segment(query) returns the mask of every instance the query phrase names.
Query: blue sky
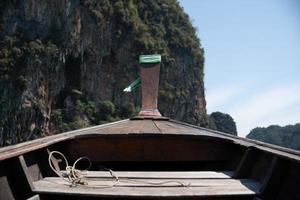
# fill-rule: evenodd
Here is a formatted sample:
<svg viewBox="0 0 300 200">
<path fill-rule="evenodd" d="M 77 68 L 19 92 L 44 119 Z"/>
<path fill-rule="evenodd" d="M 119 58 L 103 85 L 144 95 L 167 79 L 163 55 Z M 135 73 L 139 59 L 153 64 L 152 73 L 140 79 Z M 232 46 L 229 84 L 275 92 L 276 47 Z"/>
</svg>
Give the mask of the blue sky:
<svg viewBox="0 0 300 200">
<path fill-rule="evenodd" d="M 189 16 L 193 24 L 198 30 L 198 34 L 205 51 L 205 82 L 207 106 L 208 113 L 219 111 L 228 113 L 236 120 L 239 136 L 245 136 L 253 127 L 264 127 L 272 124 L 285 125 L 300 122 L 300 0 L 294 0 L 192 0 L 179 0 L 180 4 Z"/>
</svg>

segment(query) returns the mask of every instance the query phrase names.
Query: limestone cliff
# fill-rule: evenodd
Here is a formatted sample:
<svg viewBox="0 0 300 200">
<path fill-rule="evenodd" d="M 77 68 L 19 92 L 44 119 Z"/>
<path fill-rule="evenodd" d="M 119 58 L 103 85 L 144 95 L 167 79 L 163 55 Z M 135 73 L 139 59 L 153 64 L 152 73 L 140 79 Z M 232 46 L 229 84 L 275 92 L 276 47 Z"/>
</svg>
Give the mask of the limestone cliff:
<svg viewBox="0 0 300 200">
<path fill-rule="evenodd" d="M 139 73 L 138 60 L 138 54 L 157 53 L 162 55 L 163 60 L 161 70 L 159 100 L 159 108 L 162 114 L 171 118 L 203 126 L 207 126 L 203 79 L 203 50 L 188 17 L 183 11 L 176 0 L 42 0 L 1 0 L 0 5 L 0 132 L 1 145 L 6 145 L 39 137 L 45 135 L 128 117 L 134 114 L 140 103 L 140 92 L 136 91 L 130 94 L 124 94 L 121 90 L 138 77 Z"/>
</svg>

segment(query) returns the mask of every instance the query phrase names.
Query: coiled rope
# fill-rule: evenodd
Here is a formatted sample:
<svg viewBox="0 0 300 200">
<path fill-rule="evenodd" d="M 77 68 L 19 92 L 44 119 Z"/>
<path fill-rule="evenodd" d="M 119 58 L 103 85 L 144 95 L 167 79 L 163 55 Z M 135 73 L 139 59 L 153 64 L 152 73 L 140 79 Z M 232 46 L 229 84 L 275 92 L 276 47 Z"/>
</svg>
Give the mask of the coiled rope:
<svg viewBox="0 0 300 200">
<path fill-rule="evenodd" d="M 89 185 L 87 180 L 85 176 L 90 168 L 92 163 L 88 157 L 81 157 L 76 160 L 73 165 L 69 165 L 68 161 L 64 154 L 58 151 L 51 151 L 48 158 L 49 165 L 53 172 L 56 174 L 66 182 L 67 182 L 70 187 L 75 187 L 80 186 L 98 188 L 109 187 L 113 187 L 117 185 L 117 184 L 121 182 L 130 183 L 141 183 L 153 186 L 162 186 L 168 184 L 173 183 L 172 187 L 189 187 L 190 183 L 186 184 L 179 181 L 172 181 L 152 182 L 139 180 L 128 178 L 119 178 L 114 171 L 105 167 L 101 166 L 101 167 L 109 172 L 111 176 L 115 181 L 113 184 L 108 184 Z M 65 172 L 59 169 L 55 169 L 52 157 L 53 157 L 54 153 L 62 157 L 64 161 L 65 165 Z M 89 167 L 84 170 L 82 170 L 76 169 L 76 165 L 83 160 L 87 160 L 89 163 Z"/>
<path fill-rule="evenodd" d="M 81 157 L 76 160 L 72 166 L 69 165 L 68 161 L 65 156 L 65 155 L 58 151 L 51 151 L 48 158 L 49 165 L 53 172 L 63 179 L 65 181 L 71 184 L 71 186 L 84 185 L 88 184 L 83 180 L 83 178 L 84 172 L 90 168 L 91 166 L 91 161 L 86 157 Z M 65 170 L 66 172 L 61 171 L 60 169 L 58 170 L 57 171 L 53 165 L 53 161 L 52 158 L 54 154 L 56 154 L 60 155 L 63 159 L 65 163 Z M 76 165 L 81 161 L 85 159 L 89 162 L 89 167 L 85 170 L 80 170 L 76 169 Z"/>
</svg>

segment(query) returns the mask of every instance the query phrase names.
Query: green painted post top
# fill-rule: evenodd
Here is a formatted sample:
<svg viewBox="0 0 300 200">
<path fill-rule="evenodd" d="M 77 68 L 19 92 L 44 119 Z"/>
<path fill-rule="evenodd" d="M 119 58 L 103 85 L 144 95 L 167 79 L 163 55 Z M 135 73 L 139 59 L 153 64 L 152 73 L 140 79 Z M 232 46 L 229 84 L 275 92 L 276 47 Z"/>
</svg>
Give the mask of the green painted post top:
<svg viewBox="0 0 300 200">
<path fill-rule="evenodd" d="M 150 55 L 140 55 L 139 58 L 139 62 L 140 64 L 155 63 L 160 63 L 161 61 L 161 55 L 157 54 L 154 54 Z"/>
</svg>

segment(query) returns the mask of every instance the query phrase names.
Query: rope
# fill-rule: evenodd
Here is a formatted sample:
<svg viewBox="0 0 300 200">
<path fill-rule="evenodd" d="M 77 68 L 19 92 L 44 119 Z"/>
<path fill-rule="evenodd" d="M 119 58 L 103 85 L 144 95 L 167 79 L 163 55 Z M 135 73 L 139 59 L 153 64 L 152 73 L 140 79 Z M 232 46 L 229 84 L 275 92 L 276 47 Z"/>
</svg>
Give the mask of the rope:
<svg viewBox="0 0 300 200">
<path fill-rule="evenodd" d="M 76 169 L 76 164 L 80 161 L 85 159 L 88 160 L 89 164 L 89 167 L 85 170 L 88 170 L 91 166 L 91 161 L 86 157 L 81 157 L 76 160 L 72 166 L 71 167 L 68 163 L 68 161 L 65 156 L 61 152 L 57 151 L 51 151 L 48 158 L 49 165 L 53 172 L 63 179 L 63 180 L 71 184 L 70 186 L 85 185 L 88 183 L 84 181 L 83 182 L 84 169 L 83 171 Z M 66 173 L 64 173 L 60 170 L 56 170 L 53 164 L 52 158 L 54 154 L 56 154 L 60 155 L 63 159 L 65 163 L 65 169 Z"/>
<path fill-rule="evenodd" d="M 102 166 L 101 167 L 109 172 L 111 176 L 115 181 L 113 184 L 93 185 L 94 186 L 89 185 L 87 180 L 84 180 L 85 176 L 84 176 L 91 166 L 91 162 L 89 158 L 87 157 L 81 157 L 76 160 L 72 166 L 70 166 L 64 154 L 58 151 L 51 151 L 48 158 L 49 165 L 53 172 L 56 174 L 66 182 L 67 182 L 70 187 L 85 186 L 85 187 L 100 188 L 113 187 L 117 185 L 117 184 L 121 182 L 130 183 L 141 183 L 153 186 L 161 186 L 172 183 L 177 187 L 189 187 L 190 183 L 186 184 L 179 181 L 171 181 L 155 182 L 145 181 L 128 178 L 119 178 L 116 173 L 112 170 Z M 60 170 L 55 169 L 54 164 L 52 158 L 54 154 L 56 154 L 62 157 L 65 163 L 65 173 Z M 76 169 L 76 165 L 81 161 L 85 159 L 89 162 L 89 166 L 86 170 L 82 170 Z"/>
</svg>

